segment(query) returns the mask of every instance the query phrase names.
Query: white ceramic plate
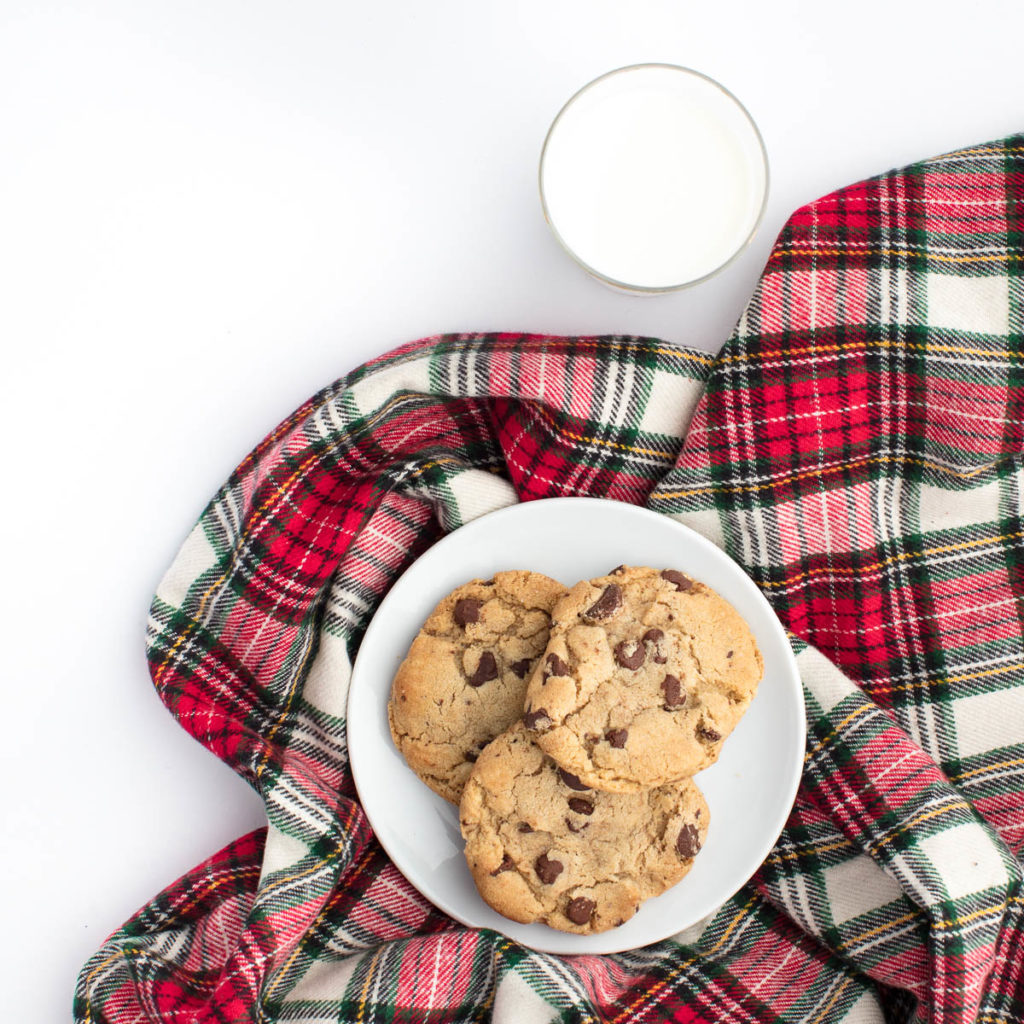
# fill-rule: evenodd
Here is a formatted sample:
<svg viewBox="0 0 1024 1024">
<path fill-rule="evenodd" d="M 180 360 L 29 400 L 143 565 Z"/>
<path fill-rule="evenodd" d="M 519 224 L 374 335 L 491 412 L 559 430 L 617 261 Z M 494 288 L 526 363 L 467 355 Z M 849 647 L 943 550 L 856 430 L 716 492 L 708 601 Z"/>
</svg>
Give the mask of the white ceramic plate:
<svg viewBox="0 0 1024 1024">
<path fill-rule="evenodd" d="M 440 540 L 409 568 L 383 600 L 366 633 L 354 667 L 347 716 L 351 764 L 360 799 L 379 840 L 400 871 L 432 903 L 466 926 L 493 929 L 533 949 L 562 954 L 607 953 L 637 948 L 669 937 L 707 916 L 746 882 L 773 846 L 791 809 L 801 774 L 805 731 L 803 699 L 794 657 L 779 620 L 752 581 L 727 555 L 697 533 L 662 515 L 624 503 L 588 498 L 560 498 L 520 504 L 485 515 Z M 764 658 L 765 674 L 751 707 L 724 745 L 718 762 L 695 777 L 712 811 L 708 838 L 690 873 L 676 886 L 644 904 L 633 918 L 616 929 L 589 937 L 563 933 L 539 924 L 522 925 L 500 916 L 480 899 L 466 865 L 456 808 L 429 790 L 410 770 L 391 742 L 386 712 L 392 678 L 418 630 L 438 601 L 456 586 L 473 578 L 489 578 L 498 570 L 524 568 L 545 573 L 567 584 L 604 574 L 620 564 L 678 568 L 713 587 L 737 608 L 752 628 Z"/>
</svg>

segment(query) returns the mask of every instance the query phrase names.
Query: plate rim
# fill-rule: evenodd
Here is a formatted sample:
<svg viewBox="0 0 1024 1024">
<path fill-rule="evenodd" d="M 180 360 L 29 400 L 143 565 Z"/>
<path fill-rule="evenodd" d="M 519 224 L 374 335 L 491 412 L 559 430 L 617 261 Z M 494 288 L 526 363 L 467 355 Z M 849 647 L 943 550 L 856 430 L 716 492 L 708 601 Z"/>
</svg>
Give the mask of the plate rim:
<svg viewBox="0 0 1024 1024">
<path fill-rule="evenodd" d="M 378 831 L 373 814 L 368 810 L 353 748 L 362 749 L 362 738 L 354 744 L 349 727 L 353 699 L 360 700 L 357 684 L 360 663 L 369 660 L 367 640 L 371 640 L 381 612 L 402 580 L 425 558 L 457 542 L 463 531 L 485 521 L 492 522 L 537 506 L 580 505 L 618 506 L 681 530 L 698 546 L 731 563 L 747 588 L 763 607 L 769 628 L 778 632 L 782 641 L 783 659 L 787 667 L 786 678 L 796 698 L 799 737 L 793 748 L 799 750 L 784 798 L 780 803 L 779 819 L 765 833 L 765 839 L 757 849 L 756 866 L 733 890 L 723 895 L 712 914 L 746 884 L 773 848 L 792 810 L 803 774 L 802 766 L 807 734 L 806 707 L 798 666 L 788 632 L 762 591 L 743 567 L 722 548 L 691 527 L 667 514 L 627 502 L 588 496 L 560 496 L 516 502 L 482 514 L 445 534 L 418 555 L 394 581 L 375 609 L 365 630 L 351 669 L 345 704 L 345 728 L 350 770 L 358 799 L 373 834 L 397 871 L 427 902 L 465 927 L 478 930 L 490 927 L 470 921 L 420 888 L 406 873 L 390 847 Z M 682 924 L 671 931 L 637 945 L 629 943 L 600 951 L 584 950 L 574 954 L 527 942 L 497 928 L 507 939 L 534 951 L 557 955 L 607 955 L 637 949 L 666 940 L 693 925 L 695 921 Z M 546 927 L 555 936 L 572 935 Z M 611 936 L 617 931 L 613 929 L 604 934 Z"/>
</svg>

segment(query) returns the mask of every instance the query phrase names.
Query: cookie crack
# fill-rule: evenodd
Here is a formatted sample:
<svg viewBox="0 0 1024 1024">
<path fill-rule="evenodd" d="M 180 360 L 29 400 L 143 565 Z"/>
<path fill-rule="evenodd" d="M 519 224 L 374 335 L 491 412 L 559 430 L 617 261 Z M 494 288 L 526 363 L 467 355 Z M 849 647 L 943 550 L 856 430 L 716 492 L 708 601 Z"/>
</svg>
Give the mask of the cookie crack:
<svg viewBox="0 0 1024 1024">
<path fill-rule="evenodd" d="M 700 680 L 706 683 L 710 682 L 705 675 L 701 661 L 696 652 L 695 645 L 695 638 L 689 634 L 687 635 L 688 643 L 688 651 L 692 660 L 696 666 L 698 676 Z"/>
</svg>

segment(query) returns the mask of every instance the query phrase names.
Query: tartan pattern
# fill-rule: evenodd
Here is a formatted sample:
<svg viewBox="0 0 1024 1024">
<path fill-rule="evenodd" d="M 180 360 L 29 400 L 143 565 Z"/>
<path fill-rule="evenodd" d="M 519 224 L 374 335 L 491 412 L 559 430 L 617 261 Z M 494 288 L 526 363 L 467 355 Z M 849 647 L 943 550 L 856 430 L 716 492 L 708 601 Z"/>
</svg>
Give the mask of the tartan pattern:
<svg viewBox="0 0 1024 1024">
<path fill-rule="evenodd" d="M 206 509 L 154 598 L 147 640 L 154 685 L 182 725 L 259 789 L 267 807 L 268 829 L 243 838 L 173 885 L 124 925 L 82 969 L 74 1004 L 76 1021 L 633 1021 L 1024 1021 L 1024 673 L 1021 355 L 1024 313 L 1024 135 L 886 173 L 808 205 L 788 221 L 741 321 L 717 359 L 648 339 L 457 335 L 416 342 L 368 364 L 306 402 L 246 459 Z M 529 951 L 496 934 L 457 927 L 410 888 L 374 843 L 348 775 L 343 714 L 351 659 L 377 602 L 403 568 L 443 532 L 511 501 L 579 493 L 641 503 L 687 523 L 723 545 L 760 585 L 794 636 L 809 714 L 804 780 L 785 832 L 755 877 L 708 920 L 665 943 L 615 956 L 558 957 Z"/>
</svg>

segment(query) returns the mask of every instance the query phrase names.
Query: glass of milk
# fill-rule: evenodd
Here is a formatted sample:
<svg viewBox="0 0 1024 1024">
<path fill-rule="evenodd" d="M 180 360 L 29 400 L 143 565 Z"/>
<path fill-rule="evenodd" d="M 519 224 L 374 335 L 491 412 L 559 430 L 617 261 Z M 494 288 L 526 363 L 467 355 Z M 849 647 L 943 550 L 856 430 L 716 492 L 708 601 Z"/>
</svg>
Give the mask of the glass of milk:
<svg viewBox="0 0 1024 1024">
<path fill-rule="evenodd" d="M 768 187 L 768 162 L 760 132 L 741 103 L 717 82 L 692 69 L 666 64 L 640 64 L 614 70 L 589 83 L 568 100 L 550 127 L 540 159 L 540 193 L 545 216 L 558 242 L 587 272 L 608 285 L 636 293 L 659 293 L 684 288 L 710 277 L 731 262 L 753 237 L 765 209 Z"/>
</svg>

